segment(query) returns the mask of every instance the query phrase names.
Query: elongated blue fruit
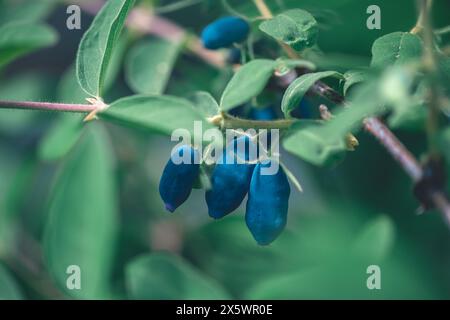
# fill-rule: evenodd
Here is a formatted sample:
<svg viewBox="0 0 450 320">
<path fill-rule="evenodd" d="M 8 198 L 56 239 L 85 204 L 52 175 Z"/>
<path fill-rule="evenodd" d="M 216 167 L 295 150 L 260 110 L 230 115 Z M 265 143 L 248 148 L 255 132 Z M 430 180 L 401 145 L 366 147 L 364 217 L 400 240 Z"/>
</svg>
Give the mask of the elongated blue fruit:
<svg viewBox="0 0 450 320">
<path fill-rule="evenodd" d="M 246 39 L 249 33 L 250 29 L 249 25 L 246 21 L 242 19 L 237 17 L 230 16 L 228 17 L 224 17 L 217 20 L 208 25 L 203 31 L 201 37 L 204 47 L 208 49 L 215 50 L 221 48 L 226 48 L 231 46 L 235 43 L 239 43 Z"/>
<path fill-rule="evenodd" d="M 256 159 L 256 145 L 246 136 L 237 139 L 230 143 L 223 154 L 221 162 L 216 164 L 211 179 L 212 188 L 206 192 L 205 196 L 208 207 L 208 212 L 211 217 L 217 219 L 221 218 L 230 213 L 239 207 L 248 192 L 251 179 L 255 164 L 243 163 L 237 163 L 237 157 L 244 160 Z M 244 145 L 245 142 L 245 151 L 236 147 L 240 145 Z M 250 152 L 253 147 L 254 155 Z"/>
<path fill-rule="evenodd" d="M 288 209 L 288 203 L 290 192 L 290 186 L 286 175 L 281 166 L 276 174 L 272 175 L 267 175 L 261 174 L 263 168 L 268 168 L 272 165 L 276 165 L 272 162 L 268 162 L 264 164 L 258 164 L 254 170 L 251 181 L 246 209 L 246 215 L 245 217 L 247 226 L 255 239 L 259 245 L 267 245 L 274 241 L 280 234 L 286 225 Z"/>
<path fill-rule="evenodd" d="M 180 205 L 186 201 L 190 194 L 194 183 L 198 177 L 199 171 L 199 163 L 193 160 L 199 159 L 198 151 L 190 146 L 186 145 L 178 148 L 171 157 L 165 167 L 160 181 L 159 188 L 160 195 L 165 204 L 166 209 L 171 212 L 175 211 Z M 176 160 L 176 155 L 181 159 L 187 160 L 180 163 Z"/>
</svg>

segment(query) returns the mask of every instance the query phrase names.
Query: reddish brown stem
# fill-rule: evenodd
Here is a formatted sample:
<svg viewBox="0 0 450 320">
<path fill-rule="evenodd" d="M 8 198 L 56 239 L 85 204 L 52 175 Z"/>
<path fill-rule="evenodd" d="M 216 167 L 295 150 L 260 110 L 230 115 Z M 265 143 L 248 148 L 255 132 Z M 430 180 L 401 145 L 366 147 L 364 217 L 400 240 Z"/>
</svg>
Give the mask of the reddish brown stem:
<svg viewBox="0 0 450 320">
<path fill-rule="evenodd" d="M 77 104 L 52 103 L 48 102 L 42 102 L 20 101 L 0 101 L 0 109 L 24 109 L 29 110 L 52 111 L 68 112 L 77 113 L 88 113 L 94 111 L 97 107 L 93 105 Z"/>
</svg>

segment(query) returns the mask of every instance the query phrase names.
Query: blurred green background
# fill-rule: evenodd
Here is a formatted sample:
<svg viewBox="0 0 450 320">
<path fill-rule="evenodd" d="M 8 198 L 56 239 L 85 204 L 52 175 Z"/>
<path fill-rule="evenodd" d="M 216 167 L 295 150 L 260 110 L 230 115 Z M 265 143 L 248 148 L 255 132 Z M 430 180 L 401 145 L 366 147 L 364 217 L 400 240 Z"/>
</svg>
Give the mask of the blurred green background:
<svg viewBox="0 0 450 320">
<path fill-rule="evenodd" d="M 318 168 L 286 154 L 282 158 L 302 183 L 305 193 L 292 192 L 287 230 L 269 247 L 258 247 L 246 227 L 243 214 L 244 207 L 219 222 L 208 218 L 203 190 L 194 190 L 189 200 L 173 214 L 166 213 L 158 193 L 159 178 L 173 146 L 167 138 L 101 122 L 82 125 L 80 116 L 41 112 L 0 110 L 0 298 L 47 299 L 75 298 L 90 299 L 213 299 L 217 298 L 262 299 L 450 299 L 450 232 L 437 211 L 418 216 L 414 213 L 419 204 L 413 197 L 411 183 L 401 169 L 374 139 L 363 132 L 359 135 L 360 147 L 346 157 L 345 161 L 331 168 Z M 0 25 L 10 19 L 45 21 L 59 33 L 59 41 L 55 46 L 21 58 L 0 73 L 0 99 L 72 102 L 83 102 L 84 97 L 77 85 L 73 65 L 79 40 L 93 18 L 87 13 L 82 14 L 82 30 L 66 30 L 66 5 L 45 0 L 2 0 L 0 4 Z M 276 12 L 282 5 L 309 10 L 320 22 L 319 46 L 327 55 L 318 66 L 342 71 L 369 64 L 371 43 L 381 35 L 396 31 L 408 31 L 416 22 L 415 2 L 410 0 L 294 0 L 267 1 Z M 166 90 L 168 94 L 183 95 L 196 90 L 206 90 L 218 96 L 232 71 L 213 69 L 189 54 L 178 58 Z M 204 25 L 225 13 L 220 1 L 211 0 L 163 15 L 197 34 Z M 127 35 L 122 55 L 117 53 L 116 76 L 112 75 L 106 102 L 133 94 L 125 80 L 123 63 L 129 48 L 136 40 L 136 35 Z M 419 158 L 426 150 L 424 134 L 419 130 L 397 130 L 396 133 Z M 65 267 L 70 264 L 81 265 L 82 290 L 67 290 Z M 450 24 L 450 3 L 445 0 L 435 0 L 435 26 L 442 27 Z M 366 8 L 373 3 L 381 7 L 382 30 L 368 30 Z M 367 290 L 367 270 L 371 264 L 381 267 L 381 290 Z M 229 4 L 242 14 L 257 17 L 252 1 L 228 0 Z M 263 41 L 257 54 L 263 56 L 270 45 Z M 177 1 L 145 1 L 159 7 Z"/>
</svg>

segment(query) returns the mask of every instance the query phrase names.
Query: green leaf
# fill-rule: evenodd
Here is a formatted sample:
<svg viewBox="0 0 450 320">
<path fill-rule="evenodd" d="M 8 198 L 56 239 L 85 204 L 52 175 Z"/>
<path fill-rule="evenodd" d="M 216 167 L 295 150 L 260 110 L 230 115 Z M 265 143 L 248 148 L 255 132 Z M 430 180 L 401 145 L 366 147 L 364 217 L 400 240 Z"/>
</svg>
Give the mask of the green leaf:
<svg viewBox="0 0 450 320">
<path fill-rule="evenodd" d="M 0 27 L 0 69 L 9 63 L 18 58 L 29 53 L 52 45 L 56 43 L 58 39 L 56 32 L 51 28 L 45 24 L 24 22 L 12 22 Z"/>
<path fill-rule="evenodd" d="M 25 101 L 50 101 L 54 98 L 52 93 L 56 84 L 55 79 L 44 73 L 27 72 L 25 73 L 20 73 L 11 77 L 1 78 L 0 93 L 0 100 Z M 3 134 L 15 135 L 25 131 L 30 128 L 34 128 L 43 123 L 41 117 L 46 115 L 36 112 L 31 112 L 27 110 L 10 110 L 4 109 L 0 111 L 0 132 Z"/>
<path fill-rule="evenodd" d="M 213 127 L 205 119 L 201 113 L 187 100 L 180 98 L 169 96 L 138 96 L 125 97 L 115 102 L 105 111 L 99 114 L 99 117 L 106 120 L 113 120 L 123 124 L 148 130 L 154 132 L 170 135 L 177 129 L 186 129 L 193 133 L 194 121 L 200 121 L 204 130 Z"/>
<path fill-rule="evenodd" d="M 407 32 L 395 32 L 383 36 L 379 38 L 373 43 L 372 50 L 372 57 L 371 66 L 380 68 L 392 65 L 400 65 L 419 59 L 422 54 L 422 42 L 418 36 Z"/>
<path fill-rule="evenodd" d="M 259 25 L 260 30 L 279 41 L 280 41 L 290 46 L 295 50 L 300 51 L 306 48 L 313 46 L 316 42 L 318 34 L 318 25 L 316 20 L 309 12 L 299 9 L 292 9 L 280 14 L 269 20 L 263 22 Z"/>
<path fill-rule="evenodd" d="M 354 242 L 353 250 L 353 254 L 361 258 L 366 258 L 374 262 L 380 262 L 387 257 L 391 251 L 394 244 L 395 232 L 392 220 L 387 216 L 383 215 L 371 221 L 362 229 Z"/>
<path fill-rule="evenodd" d="M 333 164 L 338 161 L 342 160 L 345 155 L 347 148 L 345 140 L 341 137 L 333 139 L 329 137 L 325 137 L 323 133 L 323 125 L 316 122 L 299 122 L 290 129 L 287 137 L 283 141 L 283 147 L 289 152 L 315 165 L 321 166 Z"/>
<path fill-rule="evenodd" d="M 5 267 L 3 267 L 0 263 L 0 300 L 21 300 L 23 297 L 20 289 L 18 285 L 15 280 Z"/>
<path fill-rule="evenodd" d="M 333 118 L 325 123 L 321 131 L 321 134 L 324 139 L 334 139 L 343 138 L 350 132 L 354 132 L 361 128 L 364 119 L 371 116 L 376 116 L 389 110 L 384 105 L 384 100 L 380 91 L 378 82 L 372 81 L 360 86 L 353 96 L 349 100 L 349 105 L 345 108 L 339 108 L 334 114 Z"/>
<path fill-rule="evenodd" d="M 141 94 L 163 94 L 172 73 L 174 65 L 179 55 L 179 45 L 164 39 L 153 38 L 147 39 L 137 43 L 130 51 L 127 57 L 125 66 L 126 73 L 125 73 L 127 82 L 134 92 Z"/>
<path fill-rule="evenodd" d="M 54 186 L 49 206 L 49 219 L 46 226 L 43 246 L 46 263 L 49 271 L 60 288 L 68 294 L 77 298 L 90 299 L 100 299 L 110 297 L 110 278 L 118 226 L 118 190 L 115 177 L 114 158 L 108 138 L 102 127 L 97 124 L 88 125 L 84 136 L 65 162 Z M 68 277 L 67 268 L 72 265 L 80 266 L 81 275 L 81 290 L 69 290 L 66 285 Z"/>
<path fill-rule="evenodd" d="M 57 120 L 54 126 L 50 128 L 42 140 L 39 146 L 38 152 L 40 160 L 49 161 L 53 161 L 58 160 L 69 153 L 80 138 L 84 126 L 83 121 L 83 117 L 71 114 L 64 114 Z"/>
<path fill-rule="evenodd" d="M 126 52 L 128 48 L 131 36 L 129 32 L 122 32 L 112 53 L 108 67 L 104 78 L 103 91 L 107 92 L 113 87 L 117 80 L 122 70 L 123 61 L 125 57 Z"/>
<path fill-rule="evenodd" d="M 277 66 L 277 61 L 262 59 L 258 59 L 250 62 L 241 67 L 235 74 L 225 89 L 222 96 L 220 106 L 223 111 L 229 110 L 246 102 L 261 93 L 272 76 Z"/>
<path fill-rule="evenodd" d="M 333 71 L 325 71 L 321 72 L 304 74 L 291 83 L 284 94 L 281 106 L 281 108 L 284 113 L 286 117 L 290 117 L 290 113 L 296 108 L 298 107 L 300 103 L 304 96 L 307 92 L 314 84 L 316 82 L 323 78 L 330 77 L 342 78 L 342 75 L 340 73 Z"/>
<path fill-rule="evenodd" d="M 126 275 L 127 287 L 130 298 L 135 299 L 182 300 L 211 299 L 227 299 L 231 297 L 213 280 L 202 274 L 182 259 L 176 256 L 163 253 L 154 253 L 154 254 L 143 256 L 136 259 L 129 264 L 126 269 Z"/>
<path fill-rule="evenodd" d="M 345 80 L 344 87 L 343 89 L 344 95 L 347 95 L 349 89 L 353 86 L 362 82 L 364 82 L 368 79 L 368 75 L 366 71 L 364 70 L 351 70 L 346 72 L 343 76 Z"/>
<path fill-rule="evenodd" d="M 47 17 L 51 12 L 54 8 L 56 4 L 56 0 L 41 0 L 37 1 L 21 0 L 10 0 L 3 4 L 0 0 L 0 24 L 5 24 L 13 21 L 17 22 L 20 21 L 33 22 L 37 22 Z"/>
<path fill-rule="evenodd" d="M 211 117 L 216 115 L 220 113 L 220 109 L 218 103 L 210 93 L 202 91 L 197 91 L 187 97 L 199 111 L 206 117 Z"/>
<path fill-rule="evenodd" d="M 129 11 L 134 4 L 134 0 L 116 0 L 114 1 L 108 1 L 94 19 L 90 27 L 84 35 L 80 43 L 77 56 L 77 75 L 80 85 L 86 93 L 95 97 L 101 97 L 106 73 L 110 62 L 112 53 L 117 42 Z"/>
</svg>

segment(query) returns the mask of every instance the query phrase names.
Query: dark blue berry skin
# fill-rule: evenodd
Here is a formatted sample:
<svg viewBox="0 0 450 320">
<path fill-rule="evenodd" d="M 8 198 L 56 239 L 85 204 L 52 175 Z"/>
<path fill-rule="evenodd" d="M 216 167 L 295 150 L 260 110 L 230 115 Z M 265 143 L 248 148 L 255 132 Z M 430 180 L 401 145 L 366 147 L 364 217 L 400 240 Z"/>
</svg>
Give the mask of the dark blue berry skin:
<svg viewBox="0 0 450 320">
<path fill-rule="evenodd" d="M 175 164 L 171 157 L 165 167 L 160 180 L 159 189 L 160 195 L 165 204 L 166 209 L 171 212 L 174 212 L 180 205 L 186 201 L 190 194 L 194 183 L 199 175 L 199 167 L 198 160 L 196 164 L 194 159 L 199 159 L 198 151 L 190 146 L 186 145 L 178 148 L 175 152 L 181 157 L 186 154 L 190 154 L 190 163 L 185 163 Z"/>
<path fill-rule="evenodd" d="M 251 179 L 255 164 L 241 163 L 236 163 L 236 155 L 242 159 L 249 160 L 248 146 L 257 147 L 248 137 L 240 137 L 229 144 L 223 154 L 221 163 L 216 164 L 211 179 L 212 188 L 206 192 L 205 196 L 208 207 L 208 212 L 211 217 L 215 219 L 220 219 L 238 208 L 244 199 L 248 192 Z M 243 154 L 236 149 L 237 141 L 245 141 L 247 151 Z M 234 163 L 226 163 L 226 159 L 234 159 Z"/>
<path fill-rule="evenodd" d="M 299 107 L 293 110 L 291 114 L 293 117 L 303 119 L 311 119 L 312 117 L 312 115 L 310 105 L 308 101 L 305 98 L 301 100 Z"/>
<path fill-rule="evenodd" d="M 271 106 L 267 106 L 269 107 L 259 108 L 252 108 L 249 115 L 250 119 L 265 121 L 275 120 L 277 117 L 275 112 Z"/>
<path fill-rule="evenodd" d="M 250 30 L 249 24 L 244 20 L 240 18 L 236 17 L 228 16 L 230 17 L 224 17 L 217 20 L 208 25 L 203 31 L 201 37 L 204 47 L 211 50 L 214 50 L 222 48 L 227 48 L 231 46 L 235 43 L 239 43 L 246 39 Z"/>
<path fill-rule="evenodd" d="M 281 166 L 275 175 L 261 175 L 261 168 L 266 167 L 270 167 L 270 163 L 259 164 L 255 167 L 251 181 L 246 209 L 246 215 L 245 217 L 247 226 L 255 239 L 259 245 L 267 245 L 274 241 L 280 234 L 286 225 L 288 209 L 288 203 L 290 192 L 290 186 L 286 175 Z"/>
<path fill-rule="evenodd" d="M 242 57 L 241 50 L 237 48 L 232 48 L 229 52 L 227 58 L 227 62 L 231 64 L 240 64 L 242 59 Z"/>
</svg>

